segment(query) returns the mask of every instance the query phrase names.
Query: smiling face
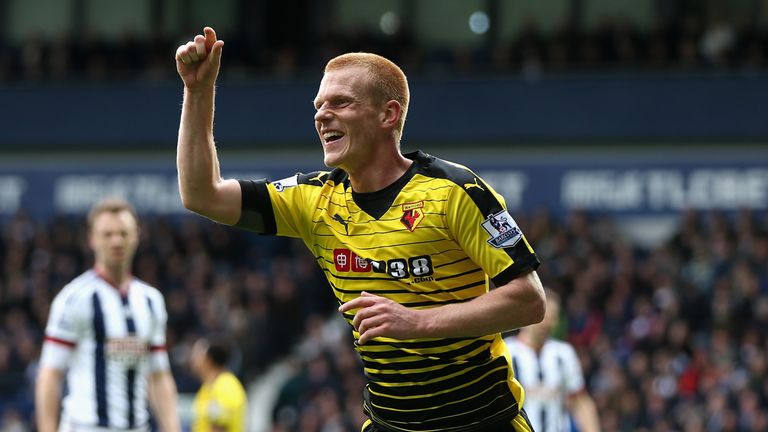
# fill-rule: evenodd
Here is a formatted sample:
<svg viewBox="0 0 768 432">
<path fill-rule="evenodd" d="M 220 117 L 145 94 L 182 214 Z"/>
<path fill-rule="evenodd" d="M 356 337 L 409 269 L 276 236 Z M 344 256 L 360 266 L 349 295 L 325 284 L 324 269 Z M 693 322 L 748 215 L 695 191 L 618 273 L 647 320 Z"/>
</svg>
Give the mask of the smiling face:
<svg viewBox="0 0 768 432">
<path fill-rule="evenodd" d="M 324 163 L 330 167 L 339 167 L 351 172 L 370 163 L 376 145 L 381 138 L 382 130 L 380 125 L 385 104 L 376 102 L 371 94 L 368 73 L 364 67 L 354 66 L 345 68 L 327 71 L 322 80 L 314 104 L 317 111 L 315 115 L 315 126 L 324 149 Z"/>
</svg>

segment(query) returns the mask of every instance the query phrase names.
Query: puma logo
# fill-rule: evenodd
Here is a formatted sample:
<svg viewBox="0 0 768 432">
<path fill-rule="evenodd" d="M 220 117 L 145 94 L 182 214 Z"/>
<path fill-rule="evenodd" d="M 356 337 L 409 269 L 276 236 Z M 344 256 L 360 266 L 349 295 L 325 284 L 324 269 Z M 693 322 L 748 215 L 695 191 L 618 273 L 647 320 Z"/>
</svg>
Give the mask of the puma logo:
<svg viewBox="0 0 768 432">
<path fill-rule="evenodd" d="M 324 173 L 320 173 L 322 174 L 317 174 L 319 175 L 313 178 L 309 179 L 310 183 L 312 181 L 317 181 L 322 184 L 325 182 L 322 179 L 322 177 L 326 174 Z"/>
<path fill-rule="evenodd" d="M 339 214 L 334 214 L 333 219 L 334 220 L 338 222 L 342 225 L 344 226 L 346 236 L 347 235 L 349 235 L 348 230 L 348 222 L 342 218 Z"/>
<path fill-rule="evenodd" d="M 485 191 L 483 187 L 478 184 L 478 179 L 476 178 L 474 178 L 474 183 L 465 183 L 464 186 L 465 189 L 468 190 L 474 187 L 478 188 L 482 191 Z"/>
</svg>

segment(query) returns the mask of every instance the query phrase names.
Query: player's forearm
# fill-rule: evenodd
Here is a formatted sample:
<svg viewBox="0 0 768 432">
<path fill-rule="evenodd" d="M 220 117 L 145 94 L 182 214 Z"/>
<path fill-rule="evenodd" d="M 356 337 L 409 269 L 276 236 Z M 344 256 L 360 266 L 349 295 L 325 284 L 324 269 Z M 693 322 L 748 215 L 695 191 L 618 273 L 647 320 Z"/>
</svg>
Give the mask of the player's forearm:
<svg viewBox="0 0 768 432">
<path fill-rule="evenodd" d="M 578 426 L 580 431 L 587 432 L 600 432 L 600 424 L 597 409 L 593 399 L 586 393 L 581 393 L 571 399 L 571 408 L 573 416 Z"/>
<path fill-rule="evenodd" d="M 181 198 L 186 208 L 195 211 L 203 203 L 207 202 L 214 193 L 216 184 L 220 181 L 220 173 L 213 135 L 214 97 L 215 89 L 211 88 L 202 90 L 193 90 L 185 89 L 178 139 L 177 154 L 177 165 Z"/>
<path fill-rule="evenodd" d="M 164 372 L 151 375 L 149 383 L 149 392 L 150 404 L 155 415 L 158 419 L 161 432 L 180 432 L 180 426 L 177 405 L 177 389 L 170 372 Z"/>
<path fill-rule="evenodd" d="M 541 283 L 535 270 L 468 302 L 452 304 L 436 308 L 423 310 L 425 314 L 425 327 L 426 337 L 469 337 L 493 334 L 518 328 L 539 322 L 543 319 L 545 308 L 545 298 Z"/>
<path fill-rule="evenodd" d="M 58 428 L 59 415 L 61 391 L 61 380 L 62 374 L 55 370 L 43 367 L 41 368 L 36 382 L 35 395 L 35 405 L 37 429 L 40 432 L 56 432 Z"/>
</svg>

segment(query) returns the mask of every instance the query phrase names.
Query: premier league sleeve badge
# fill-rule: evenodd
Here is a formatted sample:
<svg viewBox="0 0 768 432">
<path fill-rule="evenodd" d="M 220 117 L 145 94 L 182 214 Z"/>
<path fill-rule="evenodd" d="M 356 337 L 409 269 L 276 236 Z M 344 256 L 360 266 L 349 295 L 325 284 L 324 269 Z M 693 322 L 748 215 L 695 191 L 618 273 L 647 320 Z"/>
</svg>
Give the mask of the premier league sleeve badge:
<svg viewBox="0 0 768 432">
<path fill-rule="evenodd" d="M 522 233 L 514 220 L 506 210 L 488 216 L 486 220 L 481 223 L 482 227 L 489 233 L 490 237 L 488 243 L 497 248 L 502 248 L 513 247 L 519 242 L 522 237 Z"/>
</svg>

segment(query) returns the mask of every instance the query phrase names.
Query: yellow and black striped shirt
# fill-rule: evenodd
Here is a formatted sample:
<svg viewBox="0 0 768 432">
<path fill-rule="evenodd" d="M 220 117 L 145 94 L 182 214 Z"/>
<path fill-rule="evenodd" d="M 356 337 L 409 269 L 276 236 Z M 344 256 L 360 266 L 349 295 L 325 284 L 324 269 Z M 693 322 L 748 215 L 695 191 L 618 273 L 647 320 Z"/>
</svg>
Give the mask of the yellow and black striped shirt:
<svg viewBox="0 0 768 432">
<path fill-rule="evenodd" d="M 350 301 L 365 291 L 389 298 L 409 308 L 427 308 L 468 301 L 487 292 L 490 277 L 498 286 L 537 267 L 539 262 L 533 250 L 505 208 L 504 199 L 467 168 L 420 152 L 404 155 L 414 161 L 408 171 L 395 183 L 378 192 L 361 194 L 352 191 L 347 174 L 341 170 L 298 175 L 276 182 L 240 181 L 243 193 L 242 215 L 238 226 L 264 233 L 301 238 L 312 252 L 323 270 L 339 303 Z M 473 338 L 441 338 L 406 340 L 378 338 L 356 348 L 363 361 L 368 383 L 365 396 L 365 409 L 375 423 L 395 431 L 473 431 L 484 425 L 513 418 L 522 402 L 523 390 L 514 378 L 507 350 L 499 334 Z M 344 316 L 350 324 L 354 316 L 350 313 Z"/>
</svg>

